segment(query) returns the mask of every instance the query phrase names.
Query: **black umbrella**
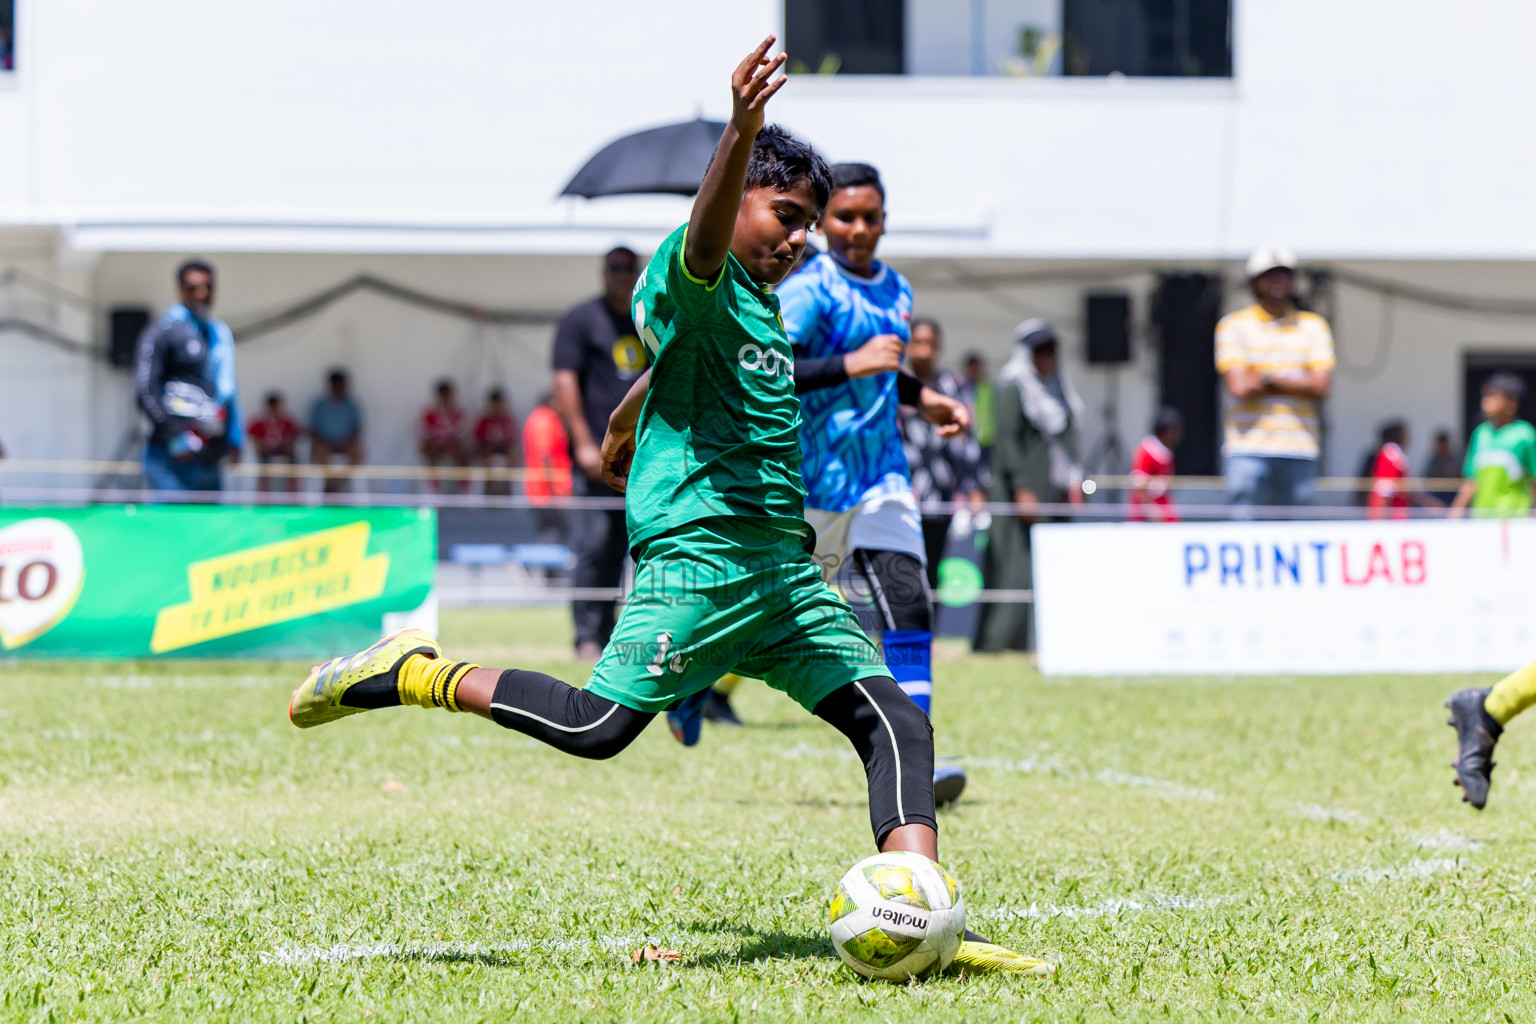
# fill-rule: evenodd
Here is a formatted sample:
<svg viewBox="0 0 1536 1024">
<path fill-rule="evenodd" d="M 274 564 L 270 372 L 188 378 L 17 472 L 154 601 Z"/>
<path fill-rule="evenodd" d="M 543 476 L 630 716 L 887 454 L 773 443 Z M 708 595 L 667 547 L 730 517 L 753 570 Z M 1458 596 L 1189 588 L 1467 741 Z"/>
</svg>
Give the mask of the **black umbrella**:
<svg viewBox="0 0 1536 1024">
<path fill-rule="evenodd" d="M 608 144 L 589 160 L 563 190 L 562 195 L 576 195 L 589 198 L 608 195 L 658 193 L 690 196 L 697 193 L 706 169 L 726 124 L 700 118 L 690 122 L 668 125 L 624 136 Z"/>
</svg>

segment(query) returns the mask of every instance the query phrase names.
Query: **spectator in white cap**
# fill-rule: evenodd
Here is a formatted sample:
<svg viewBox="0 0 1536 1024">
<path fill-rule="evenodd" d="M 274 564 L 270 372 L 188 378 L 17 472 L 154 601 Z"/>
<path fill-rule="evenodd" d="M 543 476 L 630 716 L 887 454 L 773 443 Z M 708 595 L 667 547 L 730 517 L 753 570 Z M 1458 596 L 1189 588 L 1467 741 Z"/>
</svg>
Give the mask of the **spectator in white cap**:
<svg viewBox="0 0 1536 1024">
<path fill-rule="evenodd" d="M 1258 248 L 1247 261 L 1247 274 L 1256 302 L 1221 319 L 1214 340 L 1216 365 L 1225 385 L 1223 460 L 1228 499 L 1235 507 L 1288 506 L 1310 503 L 1315 493 L 1316 466 L 1320 445 L 1318 402 L 1329 394 L 1335 360 L 1332 333 L 1323 317 L 1297 309 L 1294 299 L 1297 260 L 1287 248 L 1275 246 Z"/>
</svg>

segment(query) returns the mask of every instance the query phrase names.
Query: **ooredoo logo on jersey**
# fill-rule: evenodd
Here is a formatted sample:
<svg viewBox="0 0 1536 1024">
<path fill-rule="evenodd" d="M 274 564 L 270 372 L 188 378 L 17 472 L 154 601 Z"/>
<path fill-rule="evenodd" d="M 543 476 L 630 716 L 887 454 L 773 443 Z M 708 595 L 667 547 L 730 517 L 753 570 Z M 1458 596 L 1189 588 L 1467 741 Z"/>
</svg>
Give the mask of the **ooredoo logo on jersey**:
<svg viewBox="0 0 1536 1024">
<path fill-rule="evenodd" d="M 742 368 L 749 371 L 762 372 L 770 376 L 777 376 L 788 371 L 791 361 L 771 348 L 765 349 L 755 344 L 749 343 L 742 346 L 738 352 L 738 362 Z"/>
</svg>

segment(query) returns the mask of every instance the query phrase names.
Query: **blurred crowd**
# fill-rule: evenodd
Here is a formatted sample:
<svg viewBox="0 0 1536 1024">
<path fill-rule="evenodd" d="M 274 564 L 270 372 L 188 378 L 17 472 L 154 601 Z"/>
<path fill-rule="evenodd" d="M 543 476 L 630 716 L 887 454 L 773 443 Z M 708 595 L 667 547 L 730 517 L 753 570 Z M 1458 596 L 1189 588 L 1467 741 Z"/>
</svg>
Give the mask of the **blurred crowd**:
<svg viewBox="0 0 1536 1024">
<path fill-rule="evenodd" d="M 530 496 L 568 496 L 571 492 L 570 442 L 559 416 L 552 410 L 553 394 L 545 395 L 520 424 L 502 388 L 491 387 L 474 417 L 459 402 L 455 383 L 444 378 L 434 385 L 432 401 L 419 413 L 416 426 L 417 448 L 425 468 L 425 485 L 436 493 L 512 495 L 514 476 L 520 475 Z M 261 465 L 269 467 L 308 465 L 324 467 L 324 491 L 335 494 L 347 490 L 352 482 L 346 468 L 364 464 L 364 416 L 360 405 L 351 393 L 348 373 L 338 367 L 327 374 L 325 393 L 311 404 L 304 421 L 294 416 L 282 391 L 267 392 L 260 414 L 246 425 L 247 447 Z M 256 475 L 260 492 L 298 492 L 302 474 L 273 470 Z M 504 472 L 469 472 L 474 468 Z"/>
<path fill-rule="evenodd" d="M 915 317 L 905 350 L 893 356 L 925 385 L 969 408 L 973 429 L 948 438 L 911 408 L 901 411 L 900 428 L 922 521 L 929 584 L 937 587 L 950 545 L 973 531 L 951 529 L 957 516 L 986 529 L 986 542 L 961 555 L 980 564 L 982 589 L 1011 598 L 981 606 L 974 640 L 981 651 L 1030 647 L 1031 523 L 1069 518 L 1095 489 L 1083 462 L 1084 405 L 1066 369 L 1056 329 L 1040 318 L 1016 326 L 1012 352 L 993 377 L 980 353 L 964 354 L 959 373 L 943 367 L 944 328 L 932 317 Z M 567 514 L 571 497 L 618 499 L 601 478 L 599 449 L 610 416 L 649 363 L 629 304 L 641 267 L 637 253 L 621 246 L 604 254 L 601 293 L 567 311 L 555 330 L 551 352 L 552 388 L 520 422 L 502 387 L 488 388 L 475 411 L 464 408 L 453 380 L 438 380 L 415 425 L 422 486 L 441 495 L 525 495 L 534 512 L 541 539 L 569 544 L 574 558 L 574 631 L 580 656 L 595 659 L 614 628 L 617 594 L 628 546 L 622 502 Z M 302 420 L 279 391 L 267 393 L 258 414 L 246 421 L 235 384 L 233 334 L 212 312 L 216 281 L 211 265 L 193 259 L 177 269 L 178 302 L 142 335 L 137 349 L 135 383 L 139 404 L 152 423 L 143 459 L 146 482 L 155 490 L 218 490 L 223 463 L 254 454 L 260 491 L 296 493 L 318 466 L 326 493 L 351 490 L 365 460 L 365 418 L 344 368 L 333 369 Z M 1254 251 L 1246 267 L 1253 302 L 1221 319 L 1214 336 L 1214 364 L 1224 390 L 1221 451 L 1228 513 L 1240 518 L 1313 502 L 1321 440 L 1319 404 L 1331 391 L 1336 356 L 1329 323 L 1296 303 L 1297 259 L 1281 246 Z M 1505 371 L 1489 377 L 1481 393 L 1481 422 L 1460 459 L 1448 430 L 1438 431 L 1424 477 L 1460 479 L 1455 491 L 1427 492 L 1413 485 L 1405 423 L 1385 423 L 1363 469 L 1362 502 L 1374 518 L 1407 517 L 1415 506 L 1494 515 L 1530 514 L 1536 469 L 1536 429 L 1518 416 L 1526 392 L 1521 378 Z M 1184 425 L 1178 409 L 1162 408 L 1134 450 L 1128 492 L 1128 519 L 1171 522 L 1180 518 L 1172 490 Z"/>
<path fill-rule="evenodd" d="M 526 495 L 537 510 L 568 496 L 618 497 L 601 482 L 598 451 L 608 417 L 648 362 L 628 305 L 641 263 L 635 252 L 619 246 L 603 256 L 601 294 L 568 310 L 554 333 L 551 355 L 552 388 L 520 419 L 502 387 L 488 387 L 473 410 L 465 407 L 453 380 L 437 380 L 415 424 L 423 488 L 444 495 Z M 266 469 L 255 476 L 260 491 L 298 493 L 307 474 L 280 467 L 321 467 L 325 493 L 351 491 L 365 457 L 365 416 L 343 367 L 328 371 L 322 392 L 301 415 L 280 391 L 269 392 L 247 422 L 234 386 L 232 335 L 213 314 L 214 270 L 194 259 L 177 269 L 178 302 L 142 336 L 137 355 L 136 388 L 152 429 L 145 455 L 146 480 L 157 490 L 211 490 L 223 486 L 218 466 L 248 453 Z M 922 509 L 930 575 L 940 561 L 953 514 L 990 502 L 1014 506 L 1020 527 L 1084 500 L 1092 488 L 1083 459 L 1084 406 L 1061 359 L 1061 342 L 1051 324 L 1036 318 L 1017 325 L 1012 353 L 993 377 L 980 353 L 964 353 L 958 372 L 945 368 L 942 324 L 922 316 L 912 319 L 904 366 L 924 383 L 970 408 L 974 430 L 948 439 L 910 410 L 903 410 L 901 427 L 916 497 Z M 1251 510 L 1306 505 L 1314 500 L 1321 435 L 1319 404 L 1331 391 L 1335 357 L 1330 325 L 1296 303 L 1296 257 L 1282 246 L 1255 250 L 1246 267 L 1253 302 L 1221 319 L 1214 337 L 1214 358 L 1223 389 L 1222 452 L 1227 504 L 1240 516 Z M 1526 394 L 1523 378 L 1504 371 L 1489 377 L 1482 398 L 1483 419 L 1462 456 L 1449 429 L 1436 430 L 1430 455 L 1416 474 L 1408 462 L 1409 431 L 1403 422 L 1384 423 L 1360 468 L 1359 502 L 1376 518 L 1406 517 L 1411 509 L 1529 511 L 1536 470 L 1536 431 L 1518 415 Z M 1184 428 L 1178 409 L 1161 408 L 1136 446 L 1129 466 L 1128 519 L 1173 522 L 1180 517 L 1170 489 Z M 623 513 L 603 513 L 584 531 L 596 564 L 621 562 L 625 548 Z M 1027 535 L 1011 537 L 1005 525 L 991 539 L 1015 563 L 1027 566 Z M 1464 480 L 1457 489 L 1412 487 L 1416 477 Z M 616 586 L 616 574 L 606 569 L 578 581 L 578 586 Z M 541 533 L 557 535 L 560 517 L 541 514 Z"/>
</svg>

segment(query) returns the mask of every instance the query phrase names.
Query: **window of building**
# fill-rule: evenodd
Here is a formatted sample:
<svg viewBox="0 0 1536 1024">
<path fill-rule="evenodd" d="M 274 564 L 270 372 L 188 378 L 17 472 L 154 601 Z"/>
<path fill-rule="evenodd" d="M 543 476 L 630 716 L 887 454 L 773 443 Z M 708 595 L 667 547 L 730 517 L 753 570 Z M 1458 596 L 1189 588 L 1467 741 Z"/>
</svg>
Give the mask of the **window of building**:
<svg viewBox="0 0 1536 1024">
<path fill-rule="evenodd" d="M 894 75 L 904 73 L 905 0 L 785 0 L 785 48 L 791 55 L 790 72 L 797 73 Z"/>
<path fill-rule="evenodd" d="M 1227 77 L 1231 76 L 1231 0 L 785 0 L 785 46 L 791 56 L 790 70 L 795 73 L 940 76 L 1080 76 Z"/>
<path fill-rule="evenodd" d="M 14 71 L 14 0 L 0 0 L 0 72 Z"/>
<path fill-rule="evenodd" d="M 1063 36 L 1064 74 L 1082 76 L 1101 76 L 1118 73 L 1128 76 L 1159 77 L 1231 77 L 1231 0 L 1063 0 Z"/>
</svg>

